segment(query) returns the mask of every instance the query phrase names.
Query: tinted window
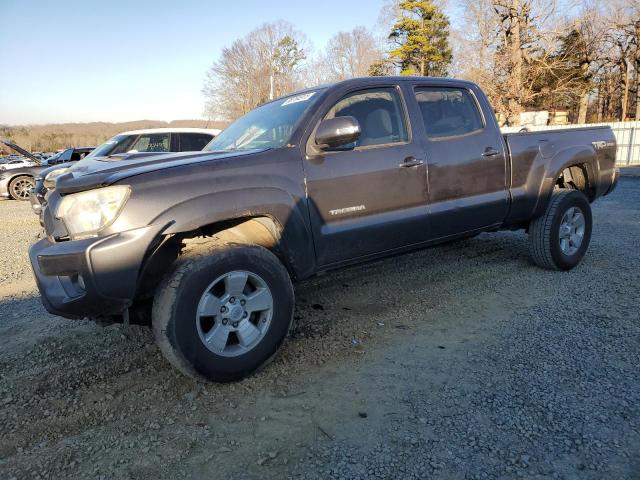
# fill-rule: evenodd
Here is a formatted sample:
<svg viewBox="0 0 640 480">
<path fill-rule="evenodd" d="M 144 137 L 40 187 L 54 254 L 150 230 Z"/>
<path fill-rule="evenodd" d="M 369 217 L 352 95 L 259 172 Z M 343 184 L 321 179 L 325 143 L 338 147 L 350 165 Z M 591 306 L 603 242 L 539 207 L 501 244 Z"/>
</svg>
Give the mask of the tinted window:
<svg viewBox="0 0 640 480">
<path fill-rule="evenodd" d="M 72 161 L 78 161 L 86 157 L 88 152 L 85 150 L 78 150 L 74 151 L 70 159 Z"/>
<path fill-rule="evenodd" d="M 433 138 L 462 135 L 482 129 L 483 123 L 475 100 L 467 90 L 454 88 L 428 87 L 416 88 L 416 98 L 421 111 L 427 135 Z"/>
<path fill-rule="evenodd" d="M 180 133 L 180 151 L 199 151 L 203 149 L 209 142 L 213 138 L 212 135 L 203 134 L 195 133 Z"/>
<path fill-rule="evenodd" d="M 399 94 L 395 88 L 385 88 L 381 89 L 373 89 L 351 93 L 338 102 L 326 115 L 326 119 L 344 116 L 352 116 L 358 121 L 362 132 L 358 140 L 352 144 L 348 148 L 404 142 L 408 141 L 407 129 L 405 123 L 402 104 Z"/>
</svg>

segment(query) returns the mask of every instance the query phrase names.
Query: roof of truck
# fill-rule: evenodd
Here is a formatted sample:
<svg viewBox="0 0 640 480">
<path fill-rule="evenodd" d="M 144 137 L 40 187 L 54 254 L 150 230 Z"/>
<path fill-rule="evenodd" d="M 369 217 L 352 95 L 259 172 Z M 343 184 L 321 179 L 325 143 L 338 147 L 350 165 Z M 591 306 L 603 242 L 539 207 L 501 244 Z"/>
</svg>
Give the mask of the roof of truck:
<svg viewBox="0 0 640 480">
<path fill-rule="evenodd" d="M 363 84 L 368 85 L 411 82 L 422 82 L 425 84 L 434 84 L 440 86 L 464 86 L 468 87 L 477 85 L 470 81 L 461 79 L 446 77 L 408 76 L 369 76 L 365 77 L 355 77 L 324 84 L 309 87 L 283 95 L 271 101 L 278 101 L 282 99 L 315 91 L 324 90 L 342 85 L 359 85 Z"/>
<path fill-rule="evenodd" d="M 216 136 L 222 131 L 219 129 L 191 128 L 172 128 L 158 128 L 144 129 L 122 132 L 117 135 L 137 135 L 142 134 L 165 133 L 199 133 L 210 134 Z"/>
</svg>

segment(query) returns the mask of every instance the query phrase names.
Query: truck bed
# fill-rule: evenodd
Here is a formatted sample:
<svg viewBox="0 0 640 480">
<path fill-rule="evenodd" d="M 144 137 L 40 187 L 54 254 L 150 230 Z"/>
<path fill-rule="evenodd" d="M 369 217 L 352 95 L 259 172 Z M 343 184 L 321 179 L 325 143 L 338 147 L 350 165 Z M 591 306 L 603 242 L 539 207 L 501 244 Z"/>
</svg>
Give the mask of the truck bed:
<svg viewBox="0 0 640 480">
<path fill-rule="evenodd" d="M 589 182 L 594 188 L 592 199 L 604 195 L 611 185 L 615 172 L 616 141 L 611 128 L 606 126 L 595 126 L 570 129 L 553 129 L 531 132 L 502 133 L 510 159 L 507 165 L 507 181 L 511 194 L 511 208 L 506 224 L 514 224 L 542 214 L 538 205 L 545 205 L 545 194 L 552 191 L 556 178 L 552 178 L 551 172 L 562 172 L 564 164 L 575 164 L 577 160 L 583 165 L 589 178 Z"/>
</svg>

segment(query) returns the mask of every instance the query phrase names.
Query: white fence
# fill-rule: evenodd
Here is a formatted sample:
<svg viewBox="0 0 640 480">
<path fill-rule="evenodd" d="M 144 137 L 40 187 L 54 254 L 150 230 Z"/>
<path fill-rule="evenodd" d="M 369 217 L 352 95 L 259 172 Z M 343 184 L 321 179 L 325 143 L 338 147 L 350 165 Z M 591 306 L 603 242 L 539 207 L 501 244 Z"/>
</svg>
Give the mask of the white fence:
<svg viewBox="0 0 640 480">
<path fill-rule="evenodd" d="M 633 121 L 629 122 L 596 123 L 592 124 L 578 124 L 557 126 L 537 126 L 527 127 L 529 131 L 564 129 L 598 126 L 610 126 L 616 138 L 617 146 L 617 166 L 640 166 L 640 121 Z M 505 132 L 518 132 L 522 127 L 509 127 L 502 130 Z"/>
</svg>

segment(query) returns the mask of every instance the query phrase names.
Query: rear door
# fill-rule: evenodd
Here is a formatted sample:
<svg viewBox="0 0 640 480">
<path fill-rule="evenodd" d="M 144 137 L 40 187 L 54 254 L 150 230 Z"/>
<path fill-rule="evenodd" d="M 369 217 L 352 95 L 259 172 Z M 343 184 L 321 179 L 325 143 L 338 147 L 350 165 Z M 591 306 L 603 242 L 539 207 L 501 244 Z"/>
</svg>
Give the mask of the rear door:
<svg viewBox="0 0 640 480">
<path fill-rule="evenodd" d="M 423 85 L 416 84 L 413 90 L 422 117 L 428 166 L 428 173 L 431 238 L 435 239 L 502 224 L 508 208 L 506 156 L 501 137 L 495 126 L 484 117 L 475 93 L 466 87 Z"/>
<path fill-rule="evenodd" d="M 318 263 L 322 265 L 337 263 L 423 241 L 428 237 L 426 195 L 426 172 L 422 149 L 412 142 L 410 125 L 403 96 L 397 85 L 351 90 L 327 105 L 323 118 L 353 116 L 359 122 L 362 132 L 360 138 L 352 144 L 309 157 L 305 162 L 305 169 L 309 207 Z M 312 133 L 309 142 L 315 141 Z"/>
</svg>

